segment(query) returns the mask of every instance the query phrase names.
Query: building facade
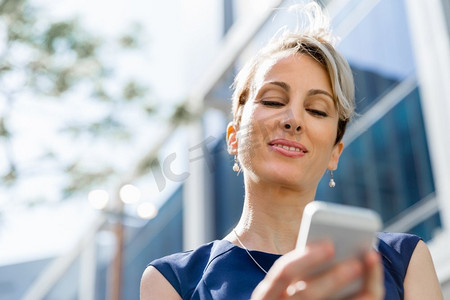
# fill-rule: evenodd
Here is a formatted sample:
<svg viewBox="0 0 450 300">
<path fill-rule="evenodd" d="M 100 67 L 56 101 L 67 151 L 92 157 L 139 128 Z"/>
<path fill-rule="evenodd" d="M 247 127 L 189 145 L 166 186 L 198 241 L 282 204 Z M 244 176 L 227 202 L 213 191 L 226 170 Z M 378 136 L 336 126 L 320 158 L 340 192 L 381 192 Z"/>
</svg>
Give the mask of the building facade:
<svg viewBox="0 0 450 300">
<path fill-rule="evenodd" d="M 316 199 L 373 208 L 382 216 L 385 231 L 411 232 L 420 235 L 429 245 L 445 296 L 450 298 L 450 254 L 448 250 L 450 238 L 450 157 L 445 151 L 450 148 L 450 135 L 447 131 L 450 125 L 450 5 L 447 0 L 414 1 L 400 0 L 329 0 L 320 2 L 332 17 L 334 32 L 340 39 L 337 48 L 346 56 L 353 70 L 356 86 L 357 119 L 349 125 L 344 139 L 345 149 L 334 177 L 337 184 L 333 190 L 327 186 L 328 174 L 325 174 L 317 192 Z M 190 59 L 185 68 L 196 72 L 195 76 L 186 71 L 186 85 L 194 86 L 188 97 L 190 106 L 203 111 L 202 117 L 181 129 L 188 138 L 187 149 L 202 149 L 200 156 L 187 162 L 189 175 L 163 205 L 157 217 L 140 228 L 127 228 L 122 289 L 122 299 L 138 299 L 140 277 L 147 264 L 155 258 L 194 247 L 227 234 L 237 222 L 242 208 L 244 193 L 242 175 L 237 176 L 232 170 L 233 161 L 226 151 L 224 132 L 230 117 L 230 85 L 235 74 L 245 60 L 250 56 L 282 26 L 297 26 L 298 18 L 286 9 L 295 1 L 268 0 L 262 1 L 225 0 L 212 2 L 207 0 L 183 1 L 187 8 L 193 1 L 198 9 L 185 9 L 186 19 L 197 20 L 182 30 L 197 34 L 186 48 Z M 97 253 L 94 299 L 108 299 L 107 286 L 109 260 L 101 260 L 102 253 Z M 81 274 L 79 269 L 69 269 L 48 294 L 48 299 L 57 299 L 67 282 L 74 282 Z M 209 7 L 214 14 L 202 17 L 201 7 Z M 77 298 L 81 293 L 76 288 L 68 298 L 66 293 L 64 299 Z M 202 37 L 197 31 L 207 27 L 209 35 Z M 207 39 L 208 47 L 201 48 L 202 39 Z"/>
</svg>

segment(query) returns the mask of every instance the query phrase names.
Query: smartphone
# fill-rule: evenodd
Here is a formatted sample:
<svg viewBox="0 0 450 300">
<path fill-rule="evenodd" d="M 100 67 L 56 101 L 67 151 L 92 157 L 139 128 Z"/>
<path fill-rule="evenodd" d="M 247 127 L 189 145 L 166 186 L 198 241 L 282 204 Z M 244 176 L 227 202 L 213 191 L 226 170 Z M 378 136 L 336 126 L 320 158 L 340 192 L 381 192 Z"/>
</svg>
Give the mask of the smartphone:
<svg viewBox="0 0 450 300">
<path fill-rule="evenodd" d="M 324 240 L 329 240 L 333 242 L 335 249 L 335 255 L 332 261 L 316 269 L 311 271 L 310 275 L 313 276 L 318 274 L 340 261 L 356 257 L 361 259 L 366 252 L 378 246 L 376 232 L 380 230 L 382 225 L 381 219 L 378 213 L 369 209 L 352 206 L 319 201 L 313 201 L 306 206 L 304 210 L 296 247 L 304 251 L 307 244 Z M 363 281 L 362 278 L 347 286 L 329 299 L 345 299 L 356 293 L 362 288 Z"/>
</svg>

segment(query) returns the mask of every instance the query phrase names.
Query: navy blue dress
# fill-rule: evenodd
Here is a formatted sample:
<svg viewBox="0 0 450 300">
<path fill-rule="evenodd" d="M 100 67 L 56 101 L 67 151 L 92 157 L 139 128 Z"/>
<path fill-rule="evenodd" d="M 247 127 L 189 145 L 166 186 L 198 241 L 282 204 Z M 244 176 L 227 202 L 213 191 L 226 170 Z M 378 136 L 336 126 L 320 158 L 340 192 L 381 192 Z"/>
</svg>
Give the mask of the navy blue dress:
<svg viewBox="0 0 450 300">
<path fill-rule="evenodd" d="M 167 256 L 153 261 L 149 264 L 154 266 L 170 283 L 183 299 L 249 299 L 253 290 L 265 275 L 249 257 L 245 250 L 226 240 L 217 240 L 193 250 Z M 403 299 L 404 292 L 403 287 L 403 282 L 411 256 L 420 238 L 414 235 L 394 233 L 378 233 L 379 243 L 378 250 L 382 256 L 384 268 L 384 282 L 386 290 L 385 300 L 392 300 Z M 258 251 L 250 251 L 252 255 L 265 270 L 269 270 L 272 265 L 281 256 Z"/>
</svg>

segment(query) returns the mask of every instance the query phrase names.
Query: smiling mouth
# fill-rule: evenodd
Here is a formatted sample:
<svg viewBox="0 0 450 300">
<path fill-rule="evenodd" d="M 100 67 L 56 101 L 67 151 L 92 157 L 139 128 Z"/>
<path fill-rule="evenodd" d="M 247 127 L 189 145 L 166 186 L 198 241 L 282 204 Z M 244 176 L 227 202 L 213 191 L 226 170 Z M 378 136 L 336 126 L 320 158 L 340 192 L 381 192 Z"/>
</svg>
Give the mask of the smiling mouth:
<svg viewBox="0 0 450 300">
<path fill-rule="evenodd" d="M 270 144 L 273 146 L 277 147 L 282 148 L 289 151 L 301 152 L 305 153 L 304 151 L 299 148 L 290 146 L 288 146 L 280 144 Z"/>
<path fill-rule="evenodd" d="M 269 145 L 285 149 L 286 150 L 291 151 L 304 152 L 304 153 L 308 152 L 306 147 L 300 143 L 298 142 L 282 138 L 276 138 L 269 142 Z"/>
<path fill-rule="evenodd" d="M 292 157 L 292 158 L 301 157 L 305 155 L 308 151 L 305 146 L 297 142 L 295 142 L 290 140 L 282 139 L 275 139 L 270 142 L 269 145 L 271 149 L 285 156 Z"/>
</svg>

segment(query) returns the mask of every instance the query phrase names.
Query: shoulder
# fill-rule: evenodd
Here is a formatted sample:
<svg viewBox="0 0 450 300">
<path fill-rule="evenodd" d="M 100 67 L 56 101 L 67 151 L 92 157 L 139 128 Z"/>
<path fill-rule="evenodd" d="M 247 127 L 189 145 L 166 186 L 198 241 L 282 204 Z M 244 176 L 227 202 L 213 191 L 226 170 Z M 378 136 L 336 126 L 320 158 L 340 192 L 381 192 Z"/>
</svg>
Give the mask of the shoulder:
<svg viewBox="0 0 450 300">
<path fill-rule="evenodd" d="M 141 279 L 140 294 L 140 299 L 143 300 L 163 299 L 172 300 L 180 300 L 181 298 L 179 294 L 161 273 L 156 269 L 152 266 L 148 266 L 145 270 L 143 274 Z"/>
<path fill-rule="evenodd" d="M 417 245 L 421 239 L 419 236 L 412 234 L 404 233 L 382 232 L 377 233 L 378 241 L 378 249 L 382 256 L 386 258 L 392 262 L 392 260 L 400 260 L 401 264 L 405 267 L 405 272 L 412 254 Z"/>
<path fill-rule="evenodd" d="M 429 250 L 426 244 L 422 241 L 420 241 L 414 251 L 404 280 L 405 299 L 442 299 L 442 294 L 438 278 L 437 277 L 432 258 Z"/>
<path fill-rule="evenodd" d="M 377 235 L 377 236 L 381 243 L 389 246 L 397 252 L 400 253 L 412 249 L 413 251 L 417 244 L 421 239 L 419 236 L 412 234 L 402 233 L 380 232 Z"/>
<path fill-rule="evenodd" d="M 378 245 L 378 249 L 384 260 L 386 260 L 389 266 L 397 271 L 401 273 L 402 277 L 404 276 L 408 267 L 410 259 L 417 245 L 421 239 L 419 236 L 411 234 L 403 233 L 395 233 L 381 232 L 377 234 L 377 236 L 379 241 Z"/>
<path fill-rule="evenodd" d="M 378 251 L 381 255 L 384 269 L 384 281 L 386 292 L 386 299 L 404 299 L 404 282 L 411 258 L 414 251 L 421 238 L 415 235 L 402 233 L 393 233 L 381 232 L 377 234 L 378 240 Z"/>
<path fill-rule="evenodd" d="M 231 245 L 224 241 L 216 241 L 202 245 L 195 249 L 166 256 L 152 261 L 146 271 L 151 273 L 152 269 L 160 274 L 182 298 L 187 298 L 194 291 L 203 275 L 204 270 L 210 262 L 231 248 Z"/>
</svg>

